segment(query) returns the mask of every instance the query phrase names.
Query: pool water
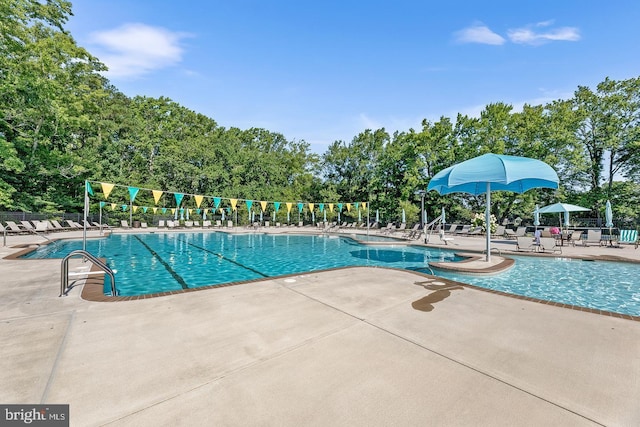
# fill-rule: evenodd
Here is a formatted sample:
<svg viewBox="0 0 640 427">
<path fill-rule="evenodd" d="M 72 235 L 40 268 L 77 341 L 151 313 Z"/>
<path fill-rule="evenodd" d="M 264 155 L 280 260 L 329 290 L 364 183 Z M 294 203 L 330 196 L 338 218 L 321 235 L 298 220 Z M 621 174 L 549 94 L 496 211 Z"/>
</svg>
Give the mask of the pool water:
<svg viewBox="0 0 640 427">
<path fill-rule="evenodd" d="M 123 296 L 147 294 L 264 278 L 348 266 L 383 266 L 431 273 L 427 263 L 434 261 L 460 261 L 451 250 L 392 244 L 381 245 L 379 239 L 370 239 L 375 245 L 362 244 L 346 236 L 326 235 L 311 236 L 307 235 L 235 234 L 213 232 L 209 233 L 177 233 L 117 234 L 103 239 L 87 240 L 87 250 L 95 255 L 106 259 L 109 266 L 117 271 L 116 284 L 119 294 Z M 640 275 L 640 264 L 601 261 L 590 262 L 565 258 L 544 258 L 513 256 L 516 261 L 514 268 L 500 274 L 488 276 L 470 275 L 434 270 L 436 275 L 482 287 L 545 300 L 638 316 L 640 312 L 640 282 L 632 280 Z M 62 258 L 71 251 L 82 248 L 82 241 L 58 241 L 28 254 L 25 258 Z M 105 284 L 105 293 L 110 292 L 108 279 Z"/>
</svg>

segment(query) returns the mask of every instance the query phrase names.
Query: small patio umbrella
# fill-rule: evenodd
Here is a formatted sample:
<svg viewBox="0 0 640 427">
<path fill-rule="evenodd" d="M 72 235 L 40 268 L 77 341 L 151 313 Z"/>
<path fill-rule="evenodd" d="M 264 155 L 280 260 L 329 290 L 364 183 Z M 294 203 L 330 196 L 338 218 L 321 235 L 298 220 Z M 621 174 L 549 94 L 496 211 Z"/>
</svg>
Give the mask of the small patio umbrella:
<svg viewBox="0 0 640 427">
<path fill-rule="evenodd" d="M 375 218 L 376 223 L 379 223 L 380 220 L 379 215 L 379 211 L 377 208 L 376 213 L 376 218 L 375 216 L 376 220 Z"/>
<path fill-rule="evenodd" d="M 405 209 L 403 209 L 402 212 L 402 223 L 406 223 L 406 218 Z"/>
<path fill-rule="evenodd" d="M 537 227 L 540 225 L 539 216 L 539 208 L 538 204 L 535 205 L 534 216 L 534 225 L 536 228 L 537 231 Z"/>
<path fill-rule="evenodd" d="M 557 203 L 537 209 L 538 213 L 564 213 L 564 225 L 568 227 L 570 222 L 570 212 L 581 211 L 590 211 L 590 209 L 575 205 L 564 203 Z M 563 225 L 561 220 L 559 226 Z"/>
<path fill-rule="evenodd" d="M 445 213 L 445 209 L 446 208 L 442 207 L 441 214 L 441 221 L 443 226 L 441 227 L 444 229 L 446 221 Z"/>
<path fill-rule="evenodd" d="M 476 195 L 486 193 L 485 221 L 488 227 L 490 223 L 490 198 L 491 190 L 498 191 L 508 191 L 523 193 L 533 188 L 546 188 L 557 189 L 559 180 L 556 172 L 551 166 L 539 160 L 523 157 L 493 154 L 489 153 L 452 166 L 441 171 L 432 178 L 428 185 L 427 191 L 434 190 L 443 195 L 452 193 L 461 192 Z M 486 232 L 486 261 L 490 262 L 491 233 Z"/>
</svg>

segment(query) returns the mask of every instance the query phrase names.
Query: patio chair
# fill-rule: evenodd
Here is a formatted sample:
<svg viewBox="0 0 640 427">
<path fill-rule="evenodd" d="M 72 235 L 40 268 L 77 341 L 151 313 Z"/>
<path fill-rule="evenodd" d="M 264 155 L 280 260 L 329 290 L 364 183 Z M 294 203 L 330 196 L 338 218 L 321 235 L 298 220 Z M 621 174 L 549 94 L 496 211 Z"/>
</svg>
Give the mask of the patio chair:
<svg viewBox="0 0 640 427">
<path fill-rule="evenodd" d="M 402 236 L 402 238 L 409 238 L 417 231 L 420 226 L 420 224 L 419 223 L 415 223 L 413 227 L 405 232 Z"/>
<path fill-rule="evenodd" d="M 121 227 L 126 228 L 130 228 L 130 227 L 127 220 L 121 220 Z"/>
<path fill-rule="evenodd" d="M 529 237 L 523 236 L 519 236 L 517 237 L 516 238 L 516 250 L 519 251 L 535 251 L 538 249 L 538 245 L 536 244 L 535 240 Z"/>
<path fill-rule="evenodd" d="M 34 221 L 35 227 L 34 231 L 36 232 L 40 232 L 47 233 L 51 230 L 49 230 L 48 221 Z"/>
<path fill-rule="evenodd" d="M 581 241 L 582 239 L 582 234 L 583 234 L 581 230 L 574 230 L 569 236 L 569 240 L 574 248 L 576 244 L 576 243 Z"/>
<path fill-rule="evenodd" d="M 233 228 L 234 225 L 232 220 L 228 220 L 227 223 L 227 228 Z"/>
<path fill-rule="evenodd" d="M 215 223 L 214 227 L 217 228 L 222 228 L 222 224 L 221 220 L 216 220 Z"/>
<path fill-rule="evenodd" d="M 504 236 L 509 239 L 517 239 L 518 236 L 515 231 L 511 229 L 505 228 L 504 232 Z M 524 236 L 519 236 L 522 237 Z"/>
<path fill-rule="evenodd" d="M 586 239 L 583 240 L 583 246 L 587 246 L 590 244 L 596 244 L 601 245 L 602 243 L 602 235 L 600 230 L 588 230 Z"/>
<path fill-rule="evenodd" d="M 481 226 L 477 226 L 469 231 L 467 234 L 468 235 L 479 235 L 483 234 L 483 229 Z"/>
<path fill-rule="evenodd" d="M 444 242 L 445 246 L 446 244 L 447 246 L 449 241 L 453 241 L 455 239 L 452 237 L 447 237 L 444 230 L 440 230 L 439 235 L 441 241 Z"/>
<path fill-rule="evenodd" d="M 556 239 L 552 237 L 541 237 L 540 240 L 540 247 L 541 251 L 545 252 L 549 252 L 553 253 L 557 252 L 562 253 L 562 247 L 557 245 L 556 243 Z"/>
<path fill-rule="evenodd" d="M 397 228 L 392 228 L 391 231 L 394 232 L 404 231 L 406 228 L 406 223 L 402 222 Z"/>
<path fill-rule="evenodd" d="M 521 226 L 517 228 L 515 232 L 516 237 L 522 237 L 526 235 L 526 233 L 527 227 L 523 226 Z"/>
<path fill-rule="evenodd" d="M 16 231 L 8 226 L 5 228 L 0 222 L 0 233 L 4 234 L 5 232 L 8 234 L 14 233 L 15 234 L 23 232 L 24 231 L 18 228 Z"/>
<path fill-rule="evenodd" d="M 454 234 L 458 226 L 458 224 L 450 224 L 448 229 L 447 229 L 443 232 L 450 234 Z"/>
<path fill-rule="evenodd" d="M 54 220 L 49 221 L 52 223 L 55 230 L 58 231 L 64 231 L 68 228 L 62 226 L 59 222 L 60 221 Z"/>
<path fill-rule="evenodd" d="M 145 222 L 141 222 L 141 224 L 140 224 L 142 229 L 146 229 L 148 228 L 148 224 Z"/>
<path fill-rule="evenodd" d="M 24 220 L 19 222 L 21 223 L 21 224 L 25 230 L 30 231 L 35 231 L 35 230 L 34 226 L 28 221 Z"/>
<path fill-rule="evenodd" d="M 194 221 L 192 221 L 188 220 L 190 221 L 185 221 L 185 227 L 189 228 L 193 228 L 194 224 Z"/>
<path fill-rule="evenodd" d="M 212 226 L 212 222 L 209 220 L 203 220 L 202 227 L 205 228 L 210 228 Z"/>
<path fill-rule="evenodd" d="M 163 229 L 166 225 L 165 224 L 165 220 L 159 220 L 158 223 L 157 227 L 160 228 L 162 227 Z"/>
<path fill-rule="evenodd" d="M 496 228 L 495 232 L 492 234 L 496 237 L 504 237 L 505 233 L 505 226 L 503 225 L 498 225 Z"/>
<path fill-rule="evenodd" d="M 630 230 L 622 229 L 624 230 L 620 230 L 620 233 L 618 241 L 620 244 L 624 243 L 629 244 L 634 244 L 636 249 L 638 248 L 638 231 L 636 230 Z"/>
</svg>

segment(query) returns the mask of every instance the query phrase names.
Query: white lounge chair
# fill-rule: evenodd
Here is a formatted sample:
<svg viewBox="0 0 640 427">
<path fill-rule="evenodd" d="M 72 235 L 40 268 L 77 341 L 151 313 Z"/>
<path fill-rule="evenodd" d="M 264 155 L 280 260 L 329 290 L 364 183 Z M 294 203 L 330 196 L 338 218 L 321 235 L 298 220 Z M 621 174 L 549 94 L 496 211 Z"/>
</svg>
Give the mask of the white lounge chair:
<svg viewBox="0 0 640 427">
<path fill-rule="evenodd" d="M 562 253 L 562 247 L 557 245 L 556 243 L 556 239 L 552 237 L 541 237 L 540 240 L 540 247 L 541 251 L 546 252 L 550 252 L 554 253 L 557 252 Z"/>
<path fill-rule="evenodd" d="M 599 230 L 587 230 L 587 235 L 586 239 L 583 240 L 583 244 L 584 246 L 588 246 L 590 244 L 596 244 L 601 245 L 602 241 L 601 236 L 602 238 L 601 231 Z"/>
<path fill-rule="evenodd" d="M 529 237 L 522 236 L 518 236 L 517 238 L 516 236 L 516 250 L 519 251 L 536 251 L 538 247 L 538 246 L 535 241 L 535 240 Z"/>
</svg>

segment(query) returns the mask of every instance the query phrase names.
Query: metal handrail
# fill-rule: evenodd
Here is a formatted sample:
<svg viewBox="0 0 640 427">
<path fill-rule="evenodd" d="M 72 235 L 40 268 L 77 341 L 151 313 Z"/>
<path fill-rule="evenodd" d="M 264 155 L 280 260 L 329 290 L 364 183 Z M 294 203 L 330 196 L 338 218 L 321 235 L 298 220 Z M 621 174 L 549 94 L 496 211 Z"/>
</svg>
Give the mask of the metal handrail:
<svg viewBox="0 0 640 427">
<path fill-rule="evenodd" d="M 112 296 L 117 296 L 115 281 L 114 271 L 103 262 L 85 250 L 76 250 L 71 252 L 62 260 L 61 269 L 61 291 L 59 296 L 61 297 L 67 293 L 69 282 L 69 270 L 68 263 L 70 258 L 81 255 L 85 258 L 89 259 L 91 262 L 105 272 L 111 279 L 111 292 Z"/>
</svg>

